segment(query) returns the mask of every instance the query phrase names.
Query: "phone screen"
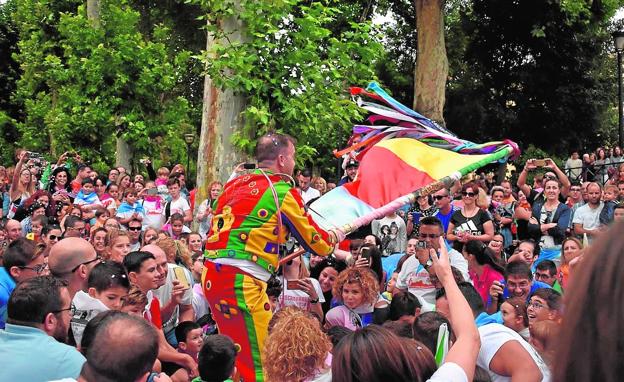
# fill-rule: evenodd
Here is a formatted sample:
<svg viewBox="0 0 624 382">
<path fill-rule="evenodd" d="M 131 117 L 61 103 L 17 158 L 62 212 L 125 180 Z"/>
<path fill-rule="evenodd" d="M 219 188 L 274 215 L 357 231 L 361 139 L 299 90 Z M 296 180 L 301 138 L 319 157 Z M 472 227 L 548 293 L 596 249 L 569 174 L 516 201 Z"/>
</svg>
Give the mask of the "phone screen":
<svg viewBox="0 0 624 382">
<path fill-rule="evenodd" d="M 179 267 L 175 267 L 177 268 L 174 268 L 174 274 L 176 279 L 186 288 L 190 288 L 190 284 L 185 272 L 183 268 Z"/>
<path fill-rule="evenodd" d="M 158 191 L 158 189 L 154 187 L 155 188 L 151 188 L 147 190 L 147 194 L 150 195 L 157 195 Z"/>
<path fill-rule="evenodd" d="M 369 260 L 371 256 L 370 253 L 370 248 L 364 247 L 366 248 L 362 248 L 361 251 L 360 256 L 361 258 Z"/>
<path fill-rule="evenodd" d="M 287 280 L 287 288 L 290 290 L 298 290 L 302 289 L 300 287 L 297 279 L 293 280 Z"/>
</svg>

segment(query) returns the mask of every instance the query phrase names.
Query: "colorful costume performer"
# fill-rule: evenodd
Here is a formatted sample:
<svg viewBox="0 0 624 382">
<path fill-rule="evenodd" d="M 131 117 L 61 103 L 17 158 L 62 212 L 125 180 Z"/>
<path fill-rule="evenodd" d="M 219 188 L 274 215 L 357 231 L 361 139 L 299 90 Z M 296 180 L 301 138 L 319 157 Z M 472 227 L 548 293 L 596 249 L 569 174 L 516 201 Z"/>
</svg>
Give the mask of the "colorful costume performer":
<svg viewBox="0 0 624 382">
<path fill-rule="evenodd" d="M 244 382 L 263 381 L 261 352 L 267 332 L 268 324 L 272 315 L 266 291 L 266 282 L 278 266 L 279 245 L 285 243 L 287 234 L 291 233 L 306 250 L 321 255 L 329 255 L 333 250 L 328 234 L 319 228 L 306 213 L 299 193 L 279 175 L 266 174 L 259 169 L 250 174 L 240 176 L 227 183 L 217 203 L 210 230 L 206 242 L 206 254 L 205 269 L 202 279 L 205 294 L 220 332 L 231 337 L 238 349 L 237 367 Z"/>
</svg>

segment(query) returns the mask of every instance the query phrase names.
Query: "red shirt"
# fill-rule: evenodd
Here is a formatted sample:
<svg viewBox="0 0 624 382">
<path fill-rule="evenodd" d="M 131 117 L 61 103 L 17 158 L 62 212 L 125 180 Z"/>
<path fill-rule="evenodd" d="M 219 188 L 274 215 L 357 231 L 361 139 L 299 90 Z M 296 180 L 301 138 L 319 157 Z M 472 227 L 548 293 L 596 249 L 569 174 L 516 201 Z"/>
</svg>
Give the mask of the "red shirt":
<svg viewBox="0 0 624 382">
<path fill-rule="evenodd" d="M 148 297 L 148 306 L 144 313 L 144 318 L 149 321 L 157 328 L 162 330 L 162 321 L 160 309 L 160 303 L 157 297 L 153 296 L 150 290 L 147 295 Z"/>
</svg>

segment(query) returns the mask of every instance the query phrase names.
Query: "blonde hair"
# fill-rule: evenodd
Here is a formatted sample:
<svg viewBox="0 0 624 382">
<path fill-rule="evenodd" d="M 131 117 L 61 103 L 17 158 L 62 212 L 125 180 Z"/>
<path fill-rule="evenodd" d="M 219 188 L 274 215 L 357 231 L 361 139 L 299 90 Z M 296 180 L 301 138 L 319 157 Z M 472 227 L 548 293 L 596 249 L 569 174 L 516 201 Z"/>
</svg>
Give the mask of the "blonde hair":
<svg viewBox="0 0 624 382">
<path fill-rule="evenodd" d="M 192 256 L 191 252 L 185 244 L 179 240 L 175 240 L 169 237 L 165 237 L 156 239 L 153 243 L 162 249 L 165 253 L 167 257 L 167 261 L 170 263 L 175 264 L 178 259 L 183 265 L 189 269 L 193 268 L 192 267 Z"/>
<path fill-rule="evenodd" d="M 361 268 L 351 267 L 340 273 L 334 284 L 332 291 L 334 297 L 340 302 L 342 302 L 342 291 L 345 284 L 351 284 L 358 283 L 362 289 L 363 299 L 362 303 L 372 305 L 377 301 L 379 292 L 379 283 L 376 277 L 374 276 L 373 271 L 368 268 Z"/>
<path fill-rule="evenodd" d="M 128 234 L 126 231 L 118 230 L 112 230 L 107 233 L 107 234 L 105 238 L 105 246 L 109 249 L 115 244 L 118 239 L 122 237 L 127 237 L 129 241 L 130 239 Z M 104 260 L 108 260 L 110 257 L 108 251 L 104 251 L 104 252 L 103 256 Z"/>
<path fill-rule="evenodd" d="M 157 174 L 159 176 L 167 176 L 170 174 L 170 170 L 166 167 L 160 167 L 159 169 L 158 167 Z"/>
<path fill-rule="evenodd" d="M 131 306 L 147 306 L 148 300 L 146 294 L 142 292 L 140 288 L 136 285 L 132 284 L 125 299 L 123 300 L 122 307 Z"/>
<path fill-rule="evenodd" d="M 323 189 L 318 189 L 316 190 L 320 191 L 321 195 L 327 192 L 327 183 L 325 179 L 320 176 L 319 176 L 312 178 L 311 185 L 311 186 L 316 189 L 315 185 L 317 181 L 320 181 L 322 183 L 323 187 Z"/>
<path fill-rule="evenodd" d="M 262 356 L 264 372 L 268 381 L 283 382 L 302 381 L 310 379 L 319 371 L 329 368 L 325 364 L 325 360 L 331 349 L 331 343 L 328 337 L 321 329 L 319 322 L 307 312 L 294 307 L 288 307 L 281 310 L 266 340 Z"/>
</svg>

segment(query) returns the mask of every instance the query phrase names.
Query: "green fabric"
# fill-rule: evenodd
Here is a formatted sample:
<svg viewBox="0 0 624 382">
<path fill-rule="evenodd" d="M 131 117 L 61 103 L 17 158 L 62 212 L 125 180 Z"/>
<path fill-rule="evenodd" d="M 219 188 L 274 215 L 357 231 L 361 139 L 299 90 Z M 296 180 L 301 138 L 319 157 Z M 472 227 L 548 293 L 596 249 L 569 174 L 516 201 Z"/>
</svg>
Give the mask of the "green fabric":
<svg viewBox="0 0 624 382">
<path fill-rule="evenodd" d="M 559 281 L 556 280 L 553 285 L 552 288 L 556 291 L 563 295 L 563 289 L 559 282 Z"/>
</svg>

